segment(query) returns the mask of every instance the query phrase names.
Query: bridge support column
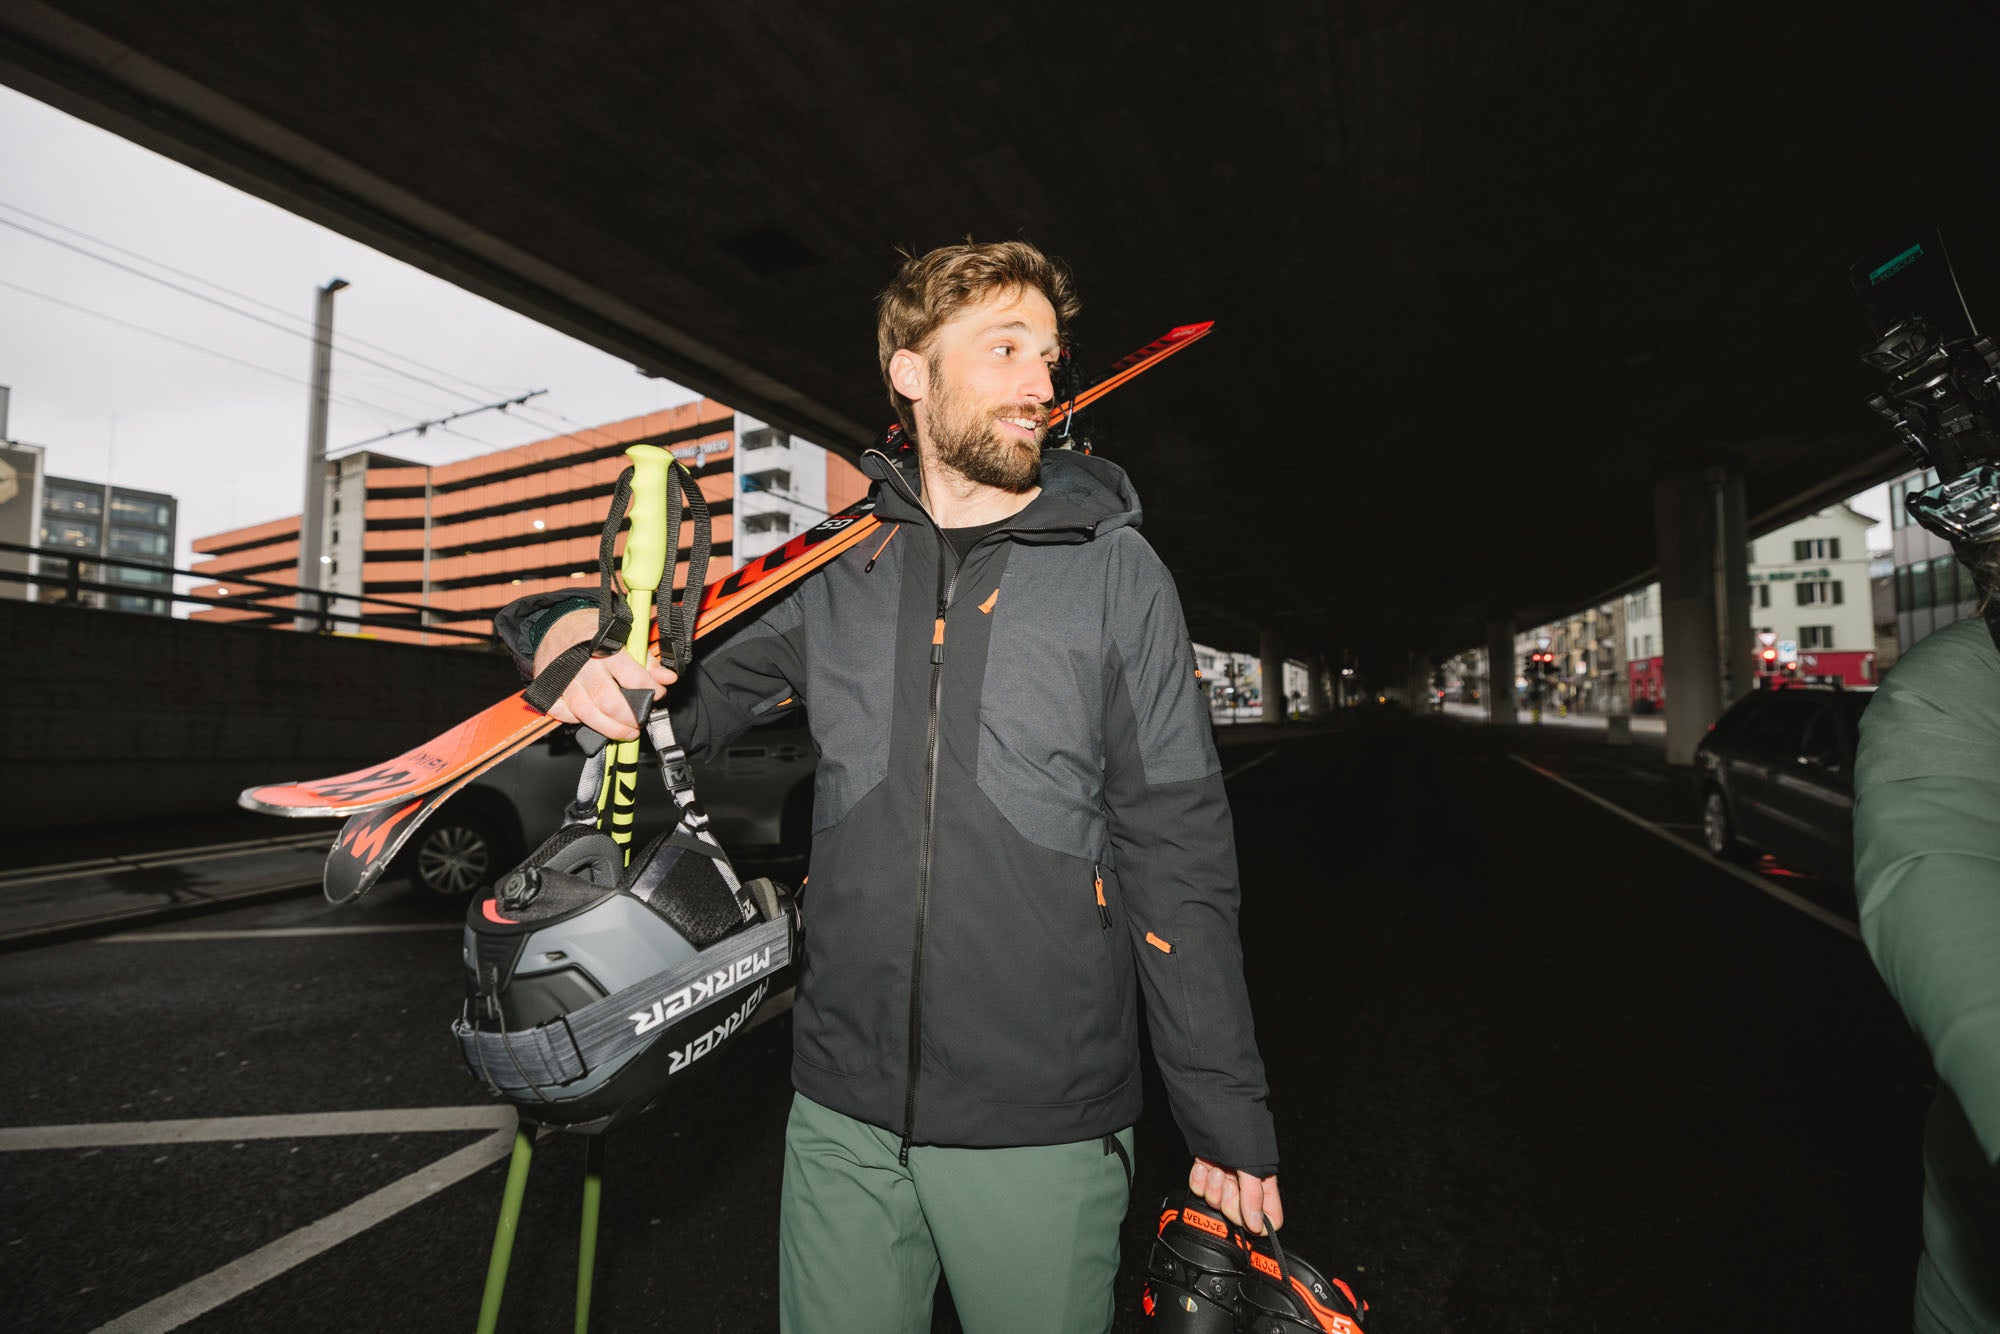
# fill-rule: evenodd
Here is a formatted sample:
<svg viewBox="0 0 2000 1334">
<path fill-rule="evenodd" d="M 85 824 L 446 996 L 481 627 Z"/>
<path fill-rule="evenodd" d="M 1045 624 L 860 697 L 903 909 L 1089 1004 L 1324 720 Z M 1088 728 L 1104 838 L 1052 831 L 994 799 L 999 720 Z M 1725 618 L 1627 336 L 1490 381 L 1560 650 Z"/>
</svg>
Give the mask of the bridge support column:
<svg viewBox="0 0 2000 1334">
<path fill-rule="evenodd" d="M 1308 682 L 1306 708 L 1307 717 L 1316 720 L 1324 718 L 1328 711 L 1327 697 L 1328 691 L 1328 678 L 1324 656 L 1315 655 L 1308 662 Z"/>
<path fill-rule="evenodd" d="M 1485 697 L 1489 722 L 1497 724 L 1513 724 L 1516 720 L 1514 691 L 1515 661 L 1515 624 L 1511 618 L 1490 618 L 1487 623 L 1487 648 L 1488 670 Z"/>
<path fill-rule="evenodd" d="M 1697 744 L 1709 725 L 1750 685 L 1750 626 L 1745 499 L 1741 469 L 1733 465 L 1706 465 L 1674 470 L 1656 479 L 1654 495 L 1656 543 L 1662 610 L 1666 758 L 1670 764 L 1691 765 Z"/>
<path fill-rule="evenodd" d="M 1275 630 L 1260 631 L 1260 651 L 1262 682 L 1261 691 L 1261 719 L 1268 723 L 1283 723 L 1286 719 L 1288 702 L 1286 695 L 1282 636 Z"/>
</svg>

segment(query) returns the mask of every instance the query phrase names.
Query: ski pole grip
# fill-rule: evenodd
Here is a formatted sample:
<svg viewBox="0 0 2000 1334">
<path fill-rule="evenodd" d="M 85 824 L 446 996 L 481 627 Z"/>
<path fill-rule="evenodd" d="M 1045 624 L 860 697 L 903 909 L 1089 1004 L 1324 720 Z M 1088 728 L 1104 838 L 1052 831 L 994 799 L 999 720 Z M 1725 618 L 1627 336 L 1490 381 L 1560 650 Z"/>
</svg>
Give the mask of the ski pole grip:
<svg viewBox="0 0 2000 1334">
<path fill-rule="evenodd" d="M 628 534 L 620 572 L 628 589 L 650 593 L 660 587 L 666 567 L 672 535 L 666 533 L 667 493 L 674 458 L 665 450 L 653 445 L 634 445 L 625 451 L 634 466 Z"/>
</svg>

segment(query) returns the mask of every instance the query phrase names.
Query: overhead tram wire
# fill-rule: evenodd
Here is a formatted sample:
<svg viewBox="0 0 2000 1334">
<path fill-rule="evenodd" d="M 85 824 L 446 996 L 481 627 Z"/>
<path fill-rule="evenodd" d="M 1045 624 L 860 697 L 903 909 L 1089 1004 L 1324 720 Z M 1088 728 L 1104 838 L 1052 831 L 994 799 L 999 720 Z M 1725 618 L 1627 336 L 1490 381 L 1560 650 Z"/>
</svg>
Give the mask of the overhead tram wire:
<svg viewBox="0 0 2000 1334">
<path fill-rule="evenodd" d="M 123 328 L 149 335 L 169 343 L 311 389 L 310 381 L 191 341 L 90 308 L 48 293 L 0 278 L 0 286 L 28 295 Z M 407 419 L 408 412 L 343 394 L 330 394 L 332 401 L 366 409 L 394 420 Z"/>
<path fill-rule="evenodd" d="M 311 326 L 310 318 L 254 296 L 236 290 L 203 275 L 189 271 L 1 199 L 0 207 L 179 277 L 188 279 L 303 325 Z M 364 348 L 398 360 L 423 371 L 469 387 L 488 397 L 505 396 L 507 391 L 426 363 L 407 354 L 349 334 L 336 333 L 333 339 L 334 349 L 402 377 L 412 379 L 435 390 L 470 397 L 462 390 L 453 390 L 422 378 L 400 368 L 361 358 L 351 352 L 348 345 Z M 588 426 L 551 409 L 535 408 L 521 414 L 524 420 L 532 415 L 544 421 L 537 429 L 568 433 L 554 423 L 558 420 L 574 430 L 602 434 L 600 428 Z M 16 224 L 6 224 L 105 263 L 112 261 Z M 164 284 L 249 318 L 262 319 L 172 284 Z M 121 269 L 152 281 L 162 281 L 155 276 L 117 265 Z M 288 331 L 308 338 L 313 335 L 303 330 Z M 599 443 L 615 443 L 605 434 Z"/>
<path fill-rule="evenodd" d="M 5 218 L 0 218 L 0 225 L 20 231 L 49 243 L 178 292 L 288 335 L 312 342 L 313 333 L 293 329 L 209 295 L 168 280 Z M 353 359 L 428 386 L 443 393 L 474 402 L 480 401 L 465 391 L 453 389 L 384 362 L 349 351 L 344 354 Z"/>
<path fill-rule="evenodd" d="M 186 270 L 0 199 L 0 207 L 177 276 L 186 278 L 301 324 L 311 324 L 307 318 L 193 272 Z M 370 349 L 434 375 L 469 386 L 488 396 L 502 395 L 505 391 L 423 362 L 406 354 L 350 335 L 336 334 L 332 342 L 335 350 L 358 361 L 455 397 L 476 401 L 471 394 L 352 351 L 346 344 Z M 53 244 L 301 339 L 310 340 L 315 335 L 304 329 L 290 329 L 211 296 L 193 290 L 2 217 L 0 223 Z M 603 446 L 619 443 L 600 427 L 584 424 L 550 408 L 526 407 L 518 417 L 535 428 L 590 439 Z M 403 418 L 409 411 L 380 409 Z"/>
</svg>

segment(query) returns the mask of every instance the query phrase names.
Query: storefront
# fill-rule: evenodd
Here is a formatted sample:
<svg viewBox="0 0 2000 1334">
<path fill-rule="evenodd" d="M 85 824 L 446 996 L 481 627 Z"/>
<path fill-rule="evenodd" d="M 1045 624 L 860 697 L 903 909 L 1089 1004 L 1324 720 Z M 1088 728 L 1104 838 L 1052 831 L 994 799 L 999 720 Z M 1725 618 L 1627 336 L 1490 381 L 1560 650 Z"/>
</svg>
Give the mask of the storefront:
<svg viewBox="0 0 2000 1334">
<path fill-rule="evenodd" d="M 1633 713 L 1645 713 L 1657 711 L 1664 703 L 1663 658 L 1656 656 L 1628 662 L 1628 699 Z"/>
</svg>

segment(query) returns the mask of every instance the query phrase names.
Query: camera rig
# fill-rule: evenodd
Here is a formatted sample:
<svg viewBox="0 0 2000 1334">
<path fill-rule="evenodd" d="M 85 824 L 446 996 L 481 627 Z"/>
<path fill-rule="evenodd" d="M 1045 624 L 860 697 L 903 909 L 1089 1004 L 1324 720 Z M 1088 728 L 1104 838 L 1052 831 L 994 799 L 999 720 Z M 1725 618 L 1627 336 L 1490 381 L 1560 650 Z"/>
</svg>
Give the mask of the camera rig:
<svg viewBox="0 0 2000 1334">
<path fill-rule="evenodd" d="M 1974 328 L 1938 231 L 1928 227 L 1917 237 L 1854 264 L 1849 276 L 1876 338 L 1861 360 L 1891 378 L 1887 391 L 1868 398 L 1868 406 L 1889 422 L 1906 448 L 1923 465 L 1936 471 L 1938 482 L 1907 497 L 1908 512 L 1921 526 L 1952 543 L 1962 559 L 1965 547 L 2000 538 L 2000 348 Z"/>
</svg>

